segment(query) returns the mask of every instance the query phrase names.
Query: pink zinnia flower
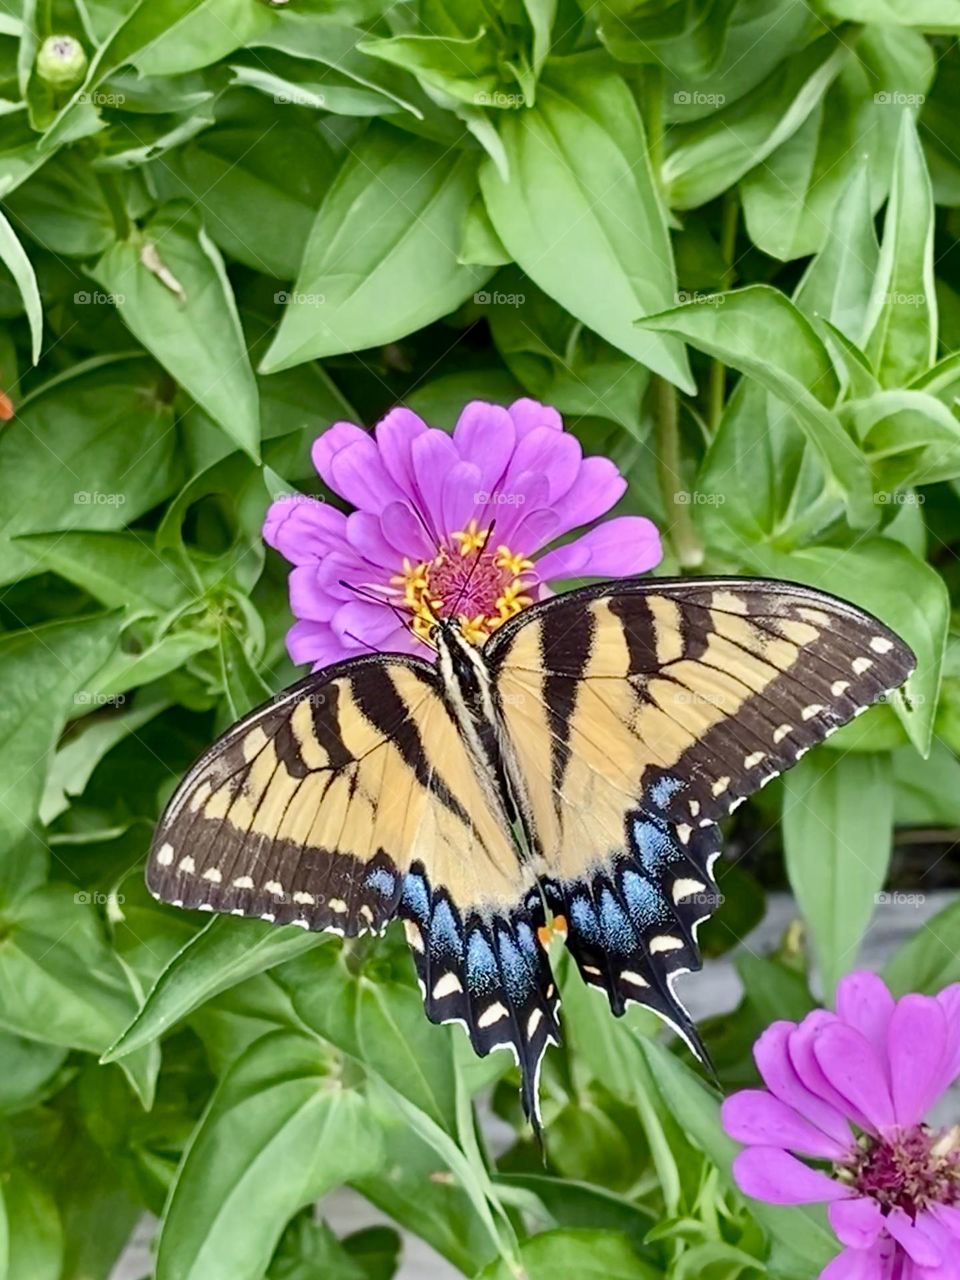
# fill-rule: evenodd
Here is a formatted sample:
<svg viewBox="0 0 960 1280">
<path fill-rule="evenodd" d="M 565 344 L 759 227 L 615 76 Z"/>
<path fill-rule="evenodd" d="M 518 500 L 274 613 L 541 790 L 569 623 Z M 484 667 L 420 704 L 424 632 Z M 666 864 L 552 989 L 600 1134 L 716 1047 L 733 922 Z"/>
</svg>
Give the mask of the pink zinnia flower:
<svg viewBox="0 0 960 1280">
<path fill-rule="evenodd" d="M 565 431 L 557 410 L 523 398 L 507 409 L 477 400 L 465 406 L 452 435 L 429 427 L 408 408 L 392 409 L 372 434 L 351 423 L 334 423 L 313 445 L 313 461 L 326 486 L 356 508 L 350 515 L 299 494 L 273 503 L 264 522 L 264 539 L 294 564 L 289 581 L 291 608 L 298 620 L 288 632 L 288 648 L 294 663 L 312 663 L 314 670 L 369 649 L 430 655 L 429 630 L 437 617 L 459 615 L 467 637 L 479 644 L 510 616 L 548 592 L 550 582 L 573 577 L 603 578 L 637 574 L 655 567 L 662 555 L 656 526 L 643 517 L 621 517 L 607 521 L 559 547 L 544 551 L 560 537 L 605 515 L 624 493 L 627 484 L 612 460 L 597 456 L 584 458 L 578 439 Z"/>
<path fill-rule="evenodd" d="M 937 1130 L 924 1122 L 933 1105 L 960 1074 L 960 983 L 949 987 L 935 998 L 911 993 L 896 1002 L 880 978 L 866 971 L 850 975 L 837 986 L 836 1013 L 815 1010 L 799 1023 L 774 1022 L 755 1043 L 754 1056 L 766 1089 L 740 1091 L 726 1100 L 721 1114 L 728 1134 L 749 1146 L 733 1161 L 734 1178 L 745 1195 L 778 1204 L 827 1202 L 831 1225 L 845 1249 L 821 1272 L 821 1280 L 960 1280 L 960 1126 Z M 807 1157 L 827 1167 L 813 1168 L 796 1157 Z"/>
</svg>

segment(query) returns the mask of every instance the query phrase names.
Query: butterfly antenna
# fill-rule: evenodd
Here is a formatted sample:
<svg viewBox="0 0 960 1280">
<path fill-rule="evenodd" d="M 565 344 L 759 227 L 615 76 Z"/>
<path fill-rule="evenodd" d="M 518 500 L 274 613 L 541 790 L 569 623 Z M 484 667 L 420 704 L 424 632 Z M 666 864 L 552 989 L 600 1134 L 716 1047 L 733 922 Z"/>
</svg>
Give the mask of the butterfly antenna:
<svg viewBox="0 0 960 1280">
<path fill-rule="evenodd" d="M 482 554 L 489 542 L 496 526 L 496 521 L 492 521 L 487 531 L 482 544 L 478 549 L 472 565 L 469 570 L 449 616 L 453 618 L 459 617 L 459 607 L 469 587 L 476 570 L 480 562 Z"/>
<path fill-rule="evenodd" d="M 390 608 L 400 625 L 420 640 L 424 639 L 415 632 L 412 618 L 406 615 L 391 601 L 375 593 L 349 583 L 340 578 L 339 585 L 365 599 L 376 604 Z M 375 652 L 381 652 L 368 645 Z M 353 635 L 354 640 L 359 638 Z M 359 642 L 366 644 L 365 640 Z"/>
<path fill-rule="evenodd" d="M 375 654 L 379 654 L 380 650 L 377 649 L 367 641 L 358 636 L 354 633 L 348 631 L 343 633 L 344 635 L 354 640 L 360 645 L 368 649 Z"/>
</svg>

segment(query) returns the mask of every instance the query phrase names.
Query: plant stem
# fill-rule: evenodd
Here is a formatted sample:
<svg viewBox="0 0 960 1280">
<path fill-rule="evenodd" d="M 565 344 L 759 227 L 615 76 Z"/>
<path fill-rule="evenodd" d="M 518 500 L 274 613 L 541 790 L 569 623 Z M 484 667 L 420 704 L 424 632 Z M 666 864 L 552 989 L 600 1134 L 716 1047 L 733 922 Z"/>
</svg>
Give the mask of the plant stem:
<svg viewBox="0 0 960 1280">
<path fill-rule="evenodd" d="M 664 378 L 657 376 L 653 380 L 655 397 L 654 412 L 656 435 L 659 484 L 665 517 L 669 524 L 669 534 L 682 568 L 697 568 L 703 563 L 704 553 L 693 525 L 688 494 L 683 485 L 679 436 L 676 388 Z"/>
<path fill-rule="evenodd" d="M 735 190 L 729 190 L 724 197 L 721 225 L 720 247 L 725 267 L 720 286 L 724 292 L 731 288 L 735 277 L 734 257 L 735 253 L 739 208 Z M 707 421 L 712 434 L 716 432 L 725 406 L 725 367 L 721 360 L 715 360 L 710 369 Z"/>
</svg>

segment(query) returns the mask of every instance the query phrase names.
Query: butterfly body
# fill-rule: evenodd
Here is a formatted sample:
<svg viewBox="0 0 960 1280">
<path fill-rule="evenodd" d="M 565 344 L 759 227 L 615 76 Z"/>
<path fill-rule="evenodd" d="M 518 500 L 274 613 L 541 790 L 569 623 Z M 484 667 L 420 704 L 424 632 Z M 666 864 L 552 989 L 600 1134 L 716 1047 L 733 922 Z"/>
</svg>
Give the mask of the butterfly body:
<svg viewBox="0 0 960 1280">
<path fill-rule="evenodd" d="M 173 903 L 354 935 L 402 919 L 430 1019 L 463 1024 L 478 1054 L 507 1047 L 521 1066 L 524 1108 L 536 1120 L 538 1071 L 547 1044 L 559 1042 L 558 996 L 545 945 L 552 931 L 562 932 L 584 980 L 604 992 L 615 1015 L 635 1001 L 661 1015 L 701 1053 L 696 1031 L 673 990 L 677 975 L 700 967 L 695 933 L 719 901 L 712 869 L 720 850 L 719 819 L 831 732 L 905 679 L 914 665 L 911 651 L 880 622 L 843 601 L 793 584 L 744 579 L 642 580 L 600 584 L 530 606 L 477 649 L 449 619 L 434 627 L 435 664 L 409 655 L 372 655 L 337 664 L 301 681 L 233 728 L 190 770 L 159 824 L 146 878 L 154 895 Z"/>
</svg>

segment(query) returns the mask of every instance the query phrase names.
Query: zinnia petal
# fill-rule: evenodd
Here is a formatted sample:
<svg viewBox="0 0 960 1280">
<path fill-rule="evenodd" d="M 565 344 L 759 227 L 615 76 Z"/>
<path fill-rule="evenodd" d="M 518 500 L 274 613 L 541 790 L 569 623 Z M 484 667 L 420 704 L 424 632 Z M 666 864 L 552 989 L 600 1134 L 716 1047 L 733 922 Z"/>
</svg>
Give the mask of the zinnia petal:
<svg viewBox="0 0 960 1280">
<path fill-rule="evenodd" d="M 935 998 L 919 995 L 908 995 L 897 1002 L 890 1020 L 888 1047 L 892 1095 L 896 1122 L 903 1127 L 910 1127 L 921 1122 L 942 1091 L 943 1064 L 948 1044 L 947 1022 L 943 1008 Z"/>
<path fill-rule="evenodd" d="M 736 1156 L 732 1165 L 734 1180 L 745 1195 L 767 1202 L 786 1205 L 833 1201 L 846 1198 L 850 1192 L 823 1172 L 813 1169 L 782 1149 L 756 1146 L 748 1148 Z"/>
<path fill-rule="evenodd" d="M 960 982 L 946 987 L 936 998 L 945 1012 L 948 1031 L 948 1043 L 942 1068 L 941 1088 L 946 1089 L 960 1074 Z"/>
<path fill-rule="evenodd" d="M 580 537 L 544 555 L 537 563 L 537 571 L 541 581 L 548 582 L 571 577 L 623 577 L 642 573 L 656 566 L 662 558 L 662 547 L 658 531 L 652 522 L 643 517 L 624 516 L 607 521 Z"/>
<path fill-rule="evenodd" d="M 879 1054 L 861 1033 L 838 1021 L 818 1028 L 813 1039 L 813 1052 L 820 1067 L 830 1084 L 859 1112 L 868 1118 L 877 1130 L 889 1129 L 896 1122 L 884 1063 Z"/>
<path fill-rule="evenodd" d="M 887 1044 L 887 1031 L 895 1003 L 890 991 L 879 976 L 869 971 L 858 971 L 844 977 L 837 985 L 835 1004 L 836 1011 L 841 1020 L 858 1031 L 885 1057 Z"/>
<path fill-rule="evenodd" d="M 337 422 L 321 434 L 313 444 L 311 452 L 312 461 L 319 475 L 329 487 L 334 488 L 330 467 L 333 457 L 342 450 L 354 444 L 369 440 L 368 432 L 355 424 L 347 422 Z"/>
<path fill-rule="evenodd" d="M 536 428 L 545 426 L 560 432 L 563 426 L 561 417 L 556 409 L 529 398 L 521 398 L 510 405 L 508 411 L 514 423 L 518 438 L 522 438 Z"/>
<path fill-rule="evenodd" d="M 428 430 L 427 424 L 414 412 L 402 406 L 390 411 L 378 424 L 375 430 L 375 436 L 385 470 L 393 481 L 409 500 L 419 500 L 412 459 L 412 449 L 414 441 Z"/>
<path fill-rule="evenodd" d="M 561 520 L 558 536 L 580 527 L 590 524 L 605 514 L 620 500 L 627 488 L 626 480 L 612 461 L 603 457 L 595 456 L 584 459 L 580 466 L 577 476 L 570 490 L 564 494 L 560 512 Z"/>
<path fill-rule="evenodd" d="M 576 437 L 549 427 L 536 427 L 520 440 L 499 487 L 510 494 L 517 479 L 526 473 L 543 474 L 548 480 L 548 501 L 555 503 L 571 489 L 579 471 L 582 459 L 582 449 Z"/>
<path fill-rule="evenodd" d="M 502 407 L 481 401 L 474 401 L 466 405 L 459 418 L 453 433 L 453 440 L 461 459 L 477 466 L 481 473 L 480 488 L 491 493 L 498 485 L 513 454 L 517 437 L 515 424 L 510 412 Z"/>
<path fill-rule="evenodd" d="M 901 1208 L 894 1208 L 885 1219 L 885 1224 L 888 1231 L 913 1261 L 924 1267 L 937 1266 L 944 1260 L 941 1249 L 925 1228 L 924 1215 L 920 1215 L 915 1222 Z"/>
<path fill-rule="evenodd" d="M 457 465 L 459 458 L 451 438 L 441 431 L 431 429 L 426 433 L 417 437 L 412 446 L 412 462 L 418 488 L 422 496 L 424 514 L 438 541 L 458 530 L 444 528 L 442 496 L 444 482 L 449 472 Z"/>
<path fill-rule="evenodd" d="M 293 564 L 299 565 L 320 559 L 346 538 L 346 515 L 320 499 L 298 494 L 278 499 L 271 504 L 264 520 L 263 539 Z"/>
<path fill-rule="evenodd" d="M 809 1089 L 800 1078 L 791 1059 L 789 1043 L 791 1034 L 797 1030 L 797 1024 L 785 1020 L 772 1023 L 761 1035 L 754 1046 L 754 1057 L 761 1077 L 769 1090 L 847 1150 L 853 1145 L 853 1135 L 844 1113 Z"/>
<path fill-rule="evenodd" d="M 362 440 L 353 443 L 335 453 L 330 460 L 328 483 L 332 489 L 358 509 L 379 513 L 390 503 L 403 499 L 404 493 L 392 479 L 383 464 L 377 446 L 369 436 L 364 435 Z"/>
<path fill-rule="evenodd" d="M 806 1016 L 789 1038 L 790 1058 L 803 1084 L 816 1095 L 823 1099 L 865 1131 L 875 1132 L 874 1125 L 849 1100 L 841 1095 L 826 1077 L 813 1051 L 814 1039 L 824 1027 L 838 1023 L 835 1015 L 822 1010 L 816 1010 Z"/>
<path fill-rule="evenodd" d="M 297 665 L 311 664 L 313 670 L 319 670 L 332 663 L 348 656 L 348 652 L 332 631 L 328 623 L 305 620 L 298 620 L 289 628 L 286 638 L 287 650 L 292 662 Z"/>
<path fill-rule="evenodd" d="M 859 1197 L 851 1199 L 836 1201 L 828 1206 L 828 1215 L 832 1228 L 842 1243 L 855 1249 L 862 1250 L 869 1249 L 884 1231 L 884 1219 L 882 1211 L 877 1201 L 867 1197 Z"/>
<path fill-rule="evenodd" d="M 891 1280 L 888 1257 L 878 1245 L 868 1250 L 845 1249 L 820 1272 L 819 1280 Z"/>
<path fill-rule="evenodd" d="M 764 1090 L 748 1089 L 734 1094 L 724 1101 L 721 1111 L 722 1123 L 728 1134 L 741 1143 L 762 1146 L 781 1146 L 795 1153 L 830 1160 L 842 1160 L 848 1153 L 850 1145 L 837 1142 L 798 1114 L 793 1108 Z"/>
</svg>

